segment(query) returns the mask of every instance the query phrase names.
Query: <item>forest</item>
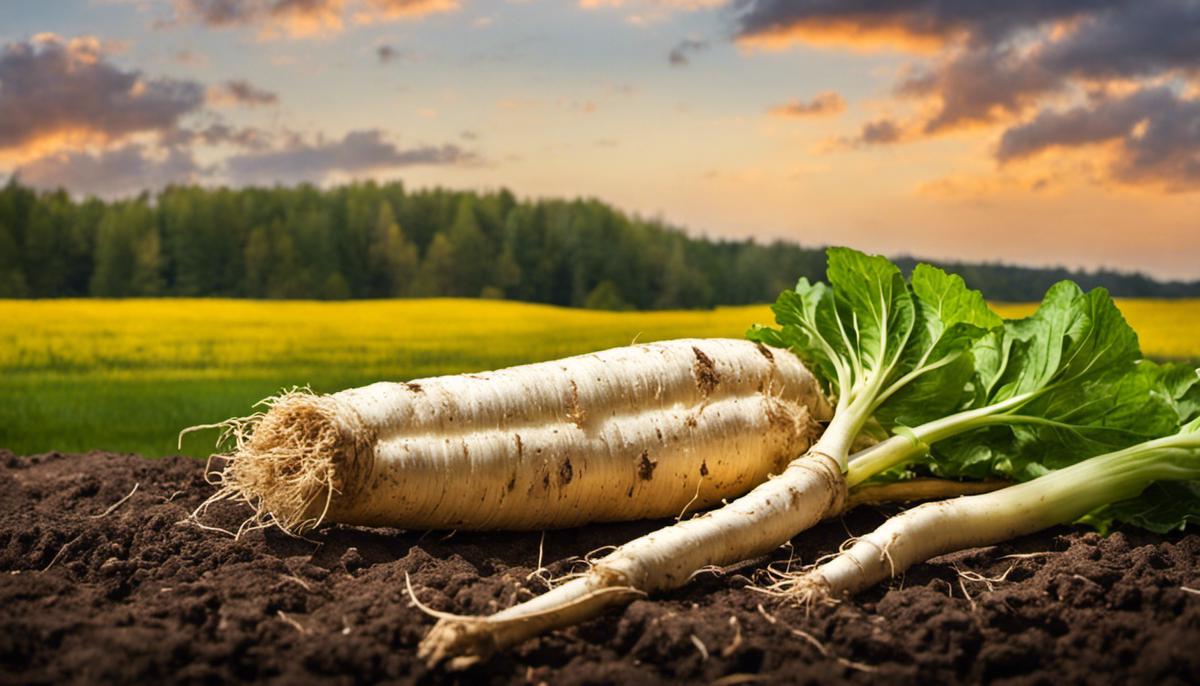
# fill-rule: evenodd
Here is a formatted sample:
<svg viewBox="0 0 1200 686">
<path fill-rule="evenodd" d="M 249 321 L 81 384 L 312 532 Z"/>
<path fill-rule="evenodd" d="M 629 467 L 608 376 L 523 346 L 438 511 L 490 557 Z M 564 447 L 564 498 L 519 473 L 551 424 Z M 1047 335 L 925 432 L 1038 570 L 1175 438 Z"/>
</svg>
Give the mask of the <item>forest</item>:
<svg viewBox="0 0 1200 686">
<path fill-rule="evenodd" d="M 414 297 L 484 297 L 610 310 L 684 308 L 768 302 L 800 276 L 824 278 L 823 236 L 814 230 L 812 247 L 792 243 L 719 240 L 694 236 L 661 220 L 631 216 L 595 199 L 520 199 L 507 189 L 493 192 L 455 191 L 439 188 L 410 191 L 400 182 L 361 182 L 325 189 L 312 186 L 225 188 L 176 186 L 122 200 L 76 199 L 64 191 L 35 191 L 11 177 L 0 191 L 0 298 L 108 297 L 219 297 L 281 299 L 340 299 Z M 1187 297 L 1200 295 L 1200 282 L 1160 282 L 1140 274 L 1040 269 L 989 263 L 945 263 L 993 301 L 1033 301 L 1058 279 L 1071 278 L 1085 288 L 1100 286 L 1125 297 Z M 902 257 L 896 261 L 908 271 L 916 261 Z"/>
</svg>

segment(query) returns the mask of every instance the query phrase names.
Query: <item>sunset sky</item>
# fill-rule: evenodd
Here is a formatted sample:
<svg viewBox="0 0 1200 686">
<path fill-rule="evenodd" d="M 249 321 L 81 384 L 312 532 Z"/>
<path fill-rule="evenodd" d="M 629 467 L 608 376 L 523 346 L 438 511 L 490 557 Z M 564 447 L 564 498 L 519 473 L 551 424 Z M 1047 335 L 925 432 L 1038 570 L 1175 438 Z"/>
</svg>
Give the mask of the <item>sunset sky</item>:
<svg viewBox="0 0 1200 686">
<path fill-rule="evenodd" d="M 789 239 L 812 245 L 839 243 L 890 254 L 1138 270 L 1166 278 L 1200 279 L 1200 1 L 1192 0 L 750 0 L 12 0 L 0 5 L 0 174 L 18 171 L 24 183 L 115 197 L 173 182 L 238 185 L 399 178 L 412 187 L 509 188 L 521 196 L 595 196 L 630 212 L 661 217 L 698 235 Z"/>
</svg>

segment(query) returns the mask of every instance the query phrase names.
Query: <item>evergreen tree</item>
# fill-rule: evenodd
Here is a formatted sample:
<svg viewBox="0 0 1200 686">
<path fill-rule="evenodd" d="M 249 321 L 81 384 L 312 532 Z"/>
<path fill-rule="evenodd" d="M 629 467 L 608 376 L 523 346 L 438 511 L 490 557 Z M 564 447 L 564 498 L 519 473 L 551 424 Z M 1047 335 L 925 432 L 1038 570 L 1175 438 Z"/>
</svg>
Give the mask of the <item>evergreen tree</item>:
<svg viewBox="0 0 1200 686">
<path fill-rule="evenodd" d="M 393 297 L 409 295 L 419 262 L 416 246 L 409 241 L 395 219 L 390 203 L 386 201 L 381 202 L 368 250 L 367 268 L 368 272 L 367 292 L 370 297 Z"/>
<path fill-rule="evenodd" d="M 475 297 L 480 295 L 484 287 L 491 284 L 495 257 L 492 246 L 480 227 L 471 196 L 464 196 L 459 202 L 454 221 L 446 233 L 446 237 L 453 249 L 454 261 L 452 272 L 452 277 L 440 284 L 443 292 L 449 295 Z"/>
<path fill-rule="evenodd" d="M 432 296 L 503 297 L 568 306 L 654 308 L 696 307 L 769 301 L 801 277 L 824 278 L 823 253 L 787 242 L 717 241 L 694 238 L 659 220 L 628 216 L 596 200 L 519 200 L 507 189 L 489 193 L 456 192 L 437 188 L 410 193 L 399 183 L 356 183 L 323 191 L 310 185 L 267 188 L 170 187 L 153 196 L 108 202 L 93 198 L 78 202 L 62 191 L 37 193 L 10 177 L 0 189 L 0 297 L 182 295 L 287 298 Z M 1024 268 L 993 264 L 944 264 L 994 300 L 1035 300 L 1055 281 L 1069 277 L 1086 289 L 1105 286 L 1118 295 L 1141 297 L 1200 297 L 1200 281 L 1161 283 L 1138 274 Z M 916 261 L 901 257 L 901 269 L 911 270 Z"/>
<path fill-rule="evenodd" d="M 417 271 L 413 285 L 413 295 L 419 297 L 434 297 L 451 295 L 455 292 L 447 289 L 446 285 L 452 283 L 456 276 L 456 250 L 444 234 L 438 233 L 434 237 Z"/>
<path fill-rule="evenodd" d="M 0 298 L 20 298 L 29 296 L 28 288 L 19 258 L 21 253 L 13 236 L 7 224 L 0 222 Z"/>
</svg>

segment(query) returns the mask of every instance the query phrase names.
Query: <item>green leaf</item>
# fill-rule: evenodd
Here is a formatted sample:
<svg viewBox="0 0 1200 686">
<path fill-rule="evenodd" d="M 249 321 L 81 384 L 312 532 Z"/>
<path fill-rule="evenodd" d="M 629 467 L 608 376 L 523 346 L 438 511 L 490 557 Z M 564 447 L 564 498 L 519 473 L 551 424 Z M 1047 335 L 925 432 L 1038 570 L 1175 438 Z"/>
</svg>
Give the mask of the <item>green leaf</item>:
<svg viewBox="0 0 1200 686">
<path fill-rule="evenodd" d="M 1175 400 L 1177 411 L 1181 422 L 1186 423 L 1200 415 L 1200 370 L 1192 368 L 1190 365 L 1176 364 L 1167 366 L 1164 372 L 1163 381 L 1169 392 Z"/>
<path fill-rule="evenodd" d="M 1158 482 L 1150 485 L 1138 497 L 1105 506 L 1081 518 L 1079 522 L 1093 527 L 1106 535 L 1119 521 L 1161 534 L 1184 529 L 1189 525 L 1195 526 L 1200 525 L 1200 481 L 1179 482 Z"/>
<path fill-rule="evenodd" d="M 836 322 L 848 335 L 853 353 L 858 355 L 864 368 L 880 370 L 891 366 L 902 355 L 915 321 L 915 307 L 900 269 L 882 256 L 870 255 L 846 248 L 827 249 L 828 260 L 827 277 L 833 288 Z"/>
<path fill-rule="evenodd" d="M 999 407 L 995 415 L 980 423 L 988 426 L 938 444 L 934 449 L 936 469 L 946 475 L 981 477 L 994 473 L 1025 480 L 1089 457 L 1170 433 L 1178 427 L 1177 404 L 1167 386 L 1163 368 L 1140 361 L 1137 337 L 1104 289 L 1084 293 L 1072 282 L 1061 282 L 1050 288 L 1037 312 L 1028 318 L 1012 321 L 974 343 L 975 371 L 971 380 L 972 408 Z M 1171 377 L 1181 388 L 1185 381 Z"/>
<path fill-rule="evenodd" d="M 904 368 L 927 370 L 888 398 L 875 412 L 885 425 L 903 424 L 914 426 L 946 415 L 960 408 L 966 401 L 975 366 L 970 350 L 989 330 L 1002 324 L 1001 318 L 992 312 L 979 292 L 969 289 L 961 278 L 925 264 L 920 264 L 914 269 L 911 281 L 916 304 L 916 325 L 912 340 L 905 353 Z"/>
<path fill-rule="evenodd" d="M 918 264 L 912 274 L 911 281 L 913 292 L 919 299 L 923 310 L 928 313 L 922 319 L 931 340 L 937 340 L 946 328 L 960 323 L 969 324 L 982 329 L 990 329 L 1002 324 L 1002 319 L 989 308 L 981 293 L 968 288 L 961 277 L 926 264 Z"/>
<path fill-rule="evenodd" d="M 752 328 L 746 335 L 752 340 L 777 347 L 790 348 L 809 368 L 814 370 L 823 382 L 827 392 L 835 396 L 840 392 L 839 383 L 846 373 L 843 369 L 844 361 L 851 354 L 837 329 L 832 291 L 823 283 L 812 284 L 805 278 L 801 278 L 794 290 L 784 291 L 772 306 L 777 322 L 782 328 L 778 330 L 757 326 Z"/>
<path fill-rule="evenodd" d="M 827 285 L 801 279 L 793 290 L 782 293 L 773 307 L 779 329 L 753 328 L 747 334 L 752 340 L 790 348 L 825 381 L 826 389 L 837 399 L 836 430 L 853 438 L 873 417 L 889 432 L 897 423 L 925 421 L 953 410 L 963 403 L 973 371 L 970 347 L 999 321 L 978 292 L 968 289 L 962 279 L 923 264 L 915 268 L 911 288 L 899 268 L 885 258 L 844 248 L 828 249 Z M 832 449 L 843 452 L 848 439 Z"/>
</svg>

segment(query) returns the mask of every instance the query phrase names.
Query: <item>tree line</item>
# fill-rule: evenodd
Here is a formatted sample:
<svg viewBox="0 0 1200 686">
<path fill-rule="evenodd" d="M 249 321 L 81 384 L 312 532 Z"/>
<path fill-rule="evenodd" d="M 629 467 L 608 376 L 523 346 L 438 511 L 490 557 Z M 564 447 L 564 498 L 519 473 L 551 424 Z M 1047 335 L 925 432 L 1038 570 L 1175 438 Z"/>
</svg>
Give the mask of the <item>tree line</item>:
<svg viewBox="0 0 1200 686">
<path fill-rule="evenodd" d="M 824 257 L 820 250 L 785 242 L 761 243 L 692 237 L 662 221 L 629 216 L 597 200 L 518 200 L 509 190 L 481 193 L 434 189 L 409 191 L 399 182 L 363 182 L 327 189 L 310 186 L 235 189 L 177 186 L 123 200 L 73 199 L 66 191 L 38 192 L 10 179 L 0 192 L 0 298 L 184 296 L 188 297 L 295 298 L 486 297 L 602 309 L 696 308 L 770 301 L 799 276 L 823 279 Z M 1117 295 L 1149 297 L 1200 296 L 1200 282 L 1158 282 L 1141 275 L 1105 271 L 1085 272 L 967 263 L 948 265 L 994 300 L 1038 300 L 1049 283 L 1071 277 L 1086 287 L 1106 286 Z"/>
</svg>

